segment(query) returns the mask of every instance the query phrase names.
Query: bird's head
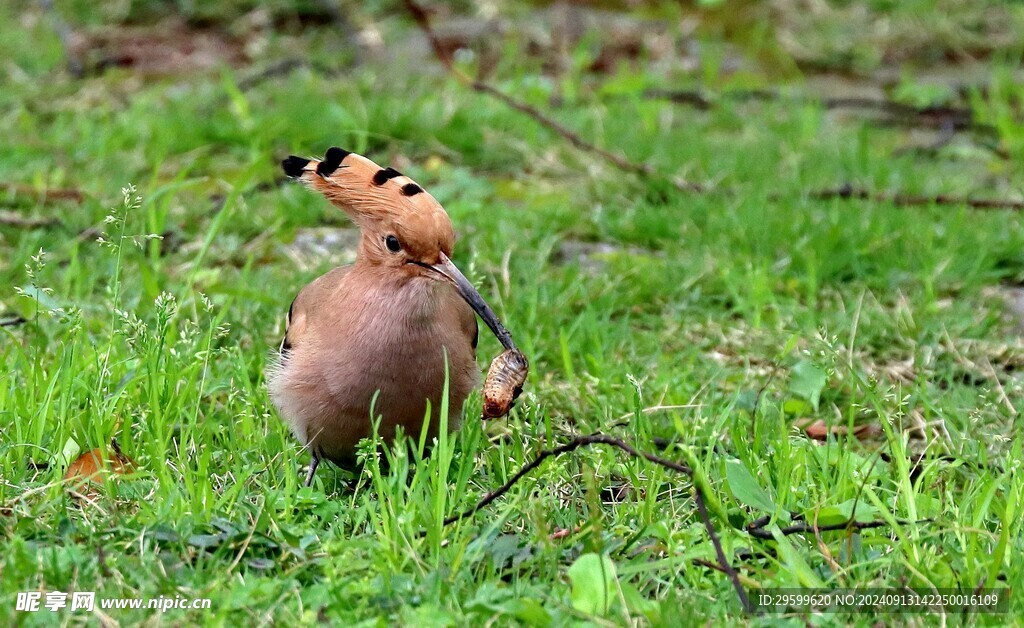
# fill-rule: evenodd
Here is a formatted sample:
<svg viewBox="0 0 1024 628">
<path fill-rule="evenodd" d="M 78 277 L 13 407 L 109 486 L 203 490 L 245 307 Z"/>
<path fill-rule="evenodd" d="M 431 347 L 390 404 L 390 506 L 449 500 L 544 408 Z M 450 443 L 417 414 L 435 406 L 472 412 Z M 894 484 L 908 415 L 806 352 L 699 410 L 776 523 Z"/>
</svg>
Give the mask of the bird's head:
<svg viewBox="0 0 1024 628">
<path fill-rule="evenodd" d="M 508 333 L 479 293 L 451 260 L 455 238 L 452 223 L 447 213 L 437 200 L 416 183 L 392 168 L 383 168 L 363 156 L 333 146 L 321 161 L 291 156 L 281 162 L 285 173 L 321 193 L 333 204 L 349 215 L 361 231 L 359 258 L 361 263 L 391 269 L 397 273 L 450 283 L 484 321 L 506 348 L 514 346 Z"/>
</svg>

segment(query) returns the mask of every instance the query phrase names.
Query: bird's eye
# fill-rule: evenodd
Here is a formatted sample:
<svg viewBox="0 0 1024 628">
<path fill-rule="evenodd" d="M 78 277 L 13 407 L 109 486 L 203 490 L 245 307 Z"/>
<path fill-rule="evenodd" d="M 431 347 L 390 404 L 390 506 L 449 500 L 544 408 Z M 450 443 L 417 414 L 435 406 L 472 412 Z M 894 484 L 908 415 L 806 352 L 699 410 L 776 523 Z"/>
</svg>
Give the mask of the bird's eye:
<svg viewBox="0 0 1024 628">
<path fill-rule="evenodd" d="M 401 250 L 401 246 L 399 240 L 393 235 L 388 235 L 385 239 L 385 243 L 389 251 L 393 253 L 397 253 Z"/>
</svg>

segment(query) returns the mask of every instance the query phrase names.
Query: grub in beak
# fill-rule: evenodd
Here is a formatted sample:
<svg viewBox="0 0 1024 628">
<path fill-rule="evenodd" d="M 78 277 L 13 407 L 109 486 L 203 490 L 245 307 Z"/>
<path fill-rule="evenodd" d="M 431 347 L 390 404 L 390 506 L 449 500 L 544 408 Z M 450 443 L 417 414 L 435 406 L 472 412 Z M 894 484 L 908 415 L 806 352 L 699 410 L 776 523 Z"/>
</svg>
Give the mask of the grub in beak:
<svg viewBox="0 0 1024 628">
<path fill-rule="evenodd" d="M 483 408 L 482 419 L 498 418 L 508 414 L 521 392 L 528 374 L 529 364 L 527 358 L 518 349 L 507 349 L 492 361 L 483 386 Z"/>
</svg>

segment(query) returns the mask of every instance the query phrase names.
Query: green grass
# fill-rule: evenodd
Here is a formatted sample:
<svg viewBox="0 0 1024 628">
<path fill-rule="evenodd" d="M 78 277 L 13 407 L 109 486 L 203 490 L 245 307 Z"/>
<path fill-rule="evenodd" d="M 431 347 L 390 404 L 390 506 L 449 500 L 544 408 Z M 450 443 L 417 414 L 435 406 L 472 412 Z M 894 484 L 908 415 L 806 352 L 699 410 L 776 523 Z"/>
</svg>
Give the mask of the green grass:
<svg viewBox="0 0 1024 628">
<path fill-rule="evenodd" d="M 693 502 L 689 479 L 610 450 L 591 448 L 552 461 L 472 519 L 442 528 L 441 522 L 505 481 L 538 452 L 575 434 L 602 430 L 653 452 L 655 438 L 673 441 L 662 456 L 699 463 L 713 491 L 715 528 L 748 589 L 801 586 L 974 588 L 1017 584 L 1024 578 L 1021 473 L 1022 340 L 997 291 L 1024 280 L 1024 235 L 1018 213 L 949 206 L 910 208 L 857 200 L 815 200 L 808 192 L 849 182 L 878 191 L 991 197 L 1020 195 L 1024 142 L 1013 60 L 997 57 L 969 102 L 979 120 L 994 125 L 1007 160 L 964 140 L 933 155 L 901 151 L 911 139 L 906 132 L 824 112 L 816 104 L 729 102 L 704 113 L 638 97 L 644 86 L 666 84 L 666 76 L 569 75 L 557 89 L 565 99 L 552 115 L 605 147 L 722 190 L 696 196 L 626 176 L 573 149 L 519 113 L 425 70 L 420 77 L 369 64 L 330 78 L 303 69 L 239 90 L 243 70 L 140 79 L 121 69 L 75 81 L 62 73 L 58 41 L 29 6 L 0 8 L 0 49 L 5 55 L 0 102 L 0 181 L 42 189 L 80 188 L 82 203 L 3 191 L 4 208 L 60 224 L 30 229 L 0 225 L 0 320 L 19 314 L 26 324 L 0 327 L 0 618 L 29 625 L 102 620 L 79 611 L 14 613 L 17 591 L 96 591 L 99 597 L 211 597 L 210 610 L 105 611 L 114 622 L 370 622 L 564 625 L 588 619 L 597 624 L 772 621 L 744 616 L 727 577 L 692 561 L 716 559 Z M 263 369 L 283 330 L 283 313 L 297 290 L 329 267 L 296 268 L 287 248 L 302 228 L 347 225 L 344 216 L 298 185 L 275 185 L 281 156 L 319 154 L 334 144 L 362 152 L 383 164 L 398 162 L 446 206 L 459 234 L 454 260 L 470 275 L 532 360 L 527 391 L 509 422 L 476 422 L 479 397 L 469 400 L 464 429 L 443 439 L 425 461 L 399 447 L 386 471 L 372 461 L 358 478 L 323 466 L 312 489 L 299 486 L 308 458 L 275 415 L 264 388 Z M 91 502 L 75 496 L 61 478 L 76 453 L 108 446 L 112 438 L 139 467 L 134 475 L 105 482 Z M 833 521 L 854 511 L 859 520 L 886 520 L 886 528 L 759 541 L 741 528 L 764 514 L 782 528 L 799 516 Z M 511 53 L 495 83 L 547 110 L 554 88 Z M 874 438 L 813 441 L 793 424 L 802 417 L 877 428 Z M 885 616 L 793 616 L 788 620 L 873 622 Z M 297 43 L 283 35 L 271 37 L 265 62 Z M 566 242 L 607 244 L 581 261 Z M 344 68 L 328 46 L 309 49 L 316 60 Z M 482 335 L 481 363 L 500 351 L 496 340 Z M 1009 619 L 1024 617 L 1024 598 L 1014 596 Z M 1009 618 L 983 615 L 968 622 L 995 623 Z M 929 455 L 915 472 L 909 458 Z"/>
</svg>

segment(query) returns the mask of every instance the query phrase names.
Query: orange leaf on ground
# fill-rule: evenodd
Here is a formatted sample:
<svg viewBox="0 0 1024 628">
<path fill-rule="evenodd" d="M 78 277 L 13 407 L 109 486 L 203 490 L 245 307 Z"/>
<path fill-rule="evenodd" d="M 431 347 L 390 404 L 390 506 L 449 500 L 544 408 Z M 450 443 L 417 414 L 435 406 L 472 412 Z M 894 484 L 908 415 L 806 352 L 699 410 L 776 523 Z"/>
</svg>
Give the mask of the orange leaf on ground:
<svg viewBox="0 0 1024 628">
<path fill-rule="evenodd" d="M 557 530 L 553 533 L 549 535 L 549 540 L 559 540 L 567 538 L 572 534 L 579 532 L 581 528 L 577 526 L 571 529 L 565 528 L 561 528 Z"/>
<path fill-rule="evenodd" d="M 121 452 L 115 439 L 111 443 L 111 449 L 107 452 L 105 461 L 103 451 L 99 448 L 83 453 L 74 461 L 69 466 L 63 478 L 68 481 L 72 481 L 80 485 L 87 482 L 98 481 L 101 473 L 106 472 L 118 475 L 123 475 L 132 471 L 137 467 L 136 463 Z"/>
<path fill-rule="evenodd" d="M 795 422 L 796 426 L 804 431 L 810 438 L 823 441 L 828 439 L 830 435 L 838 437 L 847 434 L 849 430 L 846 425 L 833 425 L 829 426 L 823 419 L 813 420 L 809 418 L 803 418 Z M 854 426 L 852 432 L 854 437 L 860 440 L 865 440 L 873 438 L 879 435 L 881 431 L 880 426 L 873 424 L 863 424 Z"/>
</svg>

